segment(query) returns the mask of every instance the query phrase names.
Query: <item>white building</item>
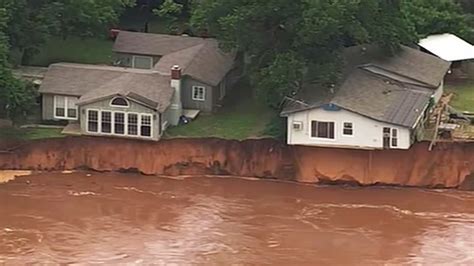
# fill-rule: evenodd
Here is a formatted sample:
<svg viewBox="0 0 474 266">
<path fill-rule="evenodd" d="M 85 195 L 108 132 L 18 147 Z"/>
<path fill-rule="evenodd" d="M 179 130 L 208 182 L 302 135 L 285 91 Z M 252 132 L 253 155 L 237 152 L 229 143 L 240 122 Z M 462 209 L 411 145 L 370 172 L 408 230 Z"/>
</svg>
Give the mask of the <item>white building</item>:
<svg viewBox="0 0 474 266">
<path fill-rule="evenodd" d="M 381 57 L 380 50 L 372 46 L 357 46 L 346 50 L 346 58 L 348 62 L 346 77 L 340 87 L 317 97 L 307 87 L 300 94 L 288 100 L 281 115 L 287 117 L 288 145 L 300 145 L 364 149 L 408 149 L 416 139 L 417 130 L 424 120 L 429 108 L 439 100 L 443 92 L 443 79 L 449 68 L 450 63 L 430 55 L 411 48 L 405 47 L 393 57 Z"/>
</svg>

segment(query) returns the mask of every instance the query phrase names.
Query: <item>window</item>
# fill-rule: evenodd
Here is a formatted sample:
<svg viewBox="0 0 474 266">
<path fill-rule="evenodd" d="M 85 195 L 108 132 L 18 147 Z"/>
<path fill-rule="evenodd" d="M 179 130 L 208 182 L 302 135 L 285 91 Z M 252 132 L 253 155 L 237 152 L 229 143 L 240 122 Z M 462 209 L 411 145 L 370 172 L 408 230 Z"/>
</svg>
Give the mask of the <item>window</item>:
<svg viewBox="0 0 474 266">
<path fill-rule="evenodd" d="M 55 117 L 65 118 L 66 116 L 66 110 L 65 112 L 66 104 L 66 97 L 62 96 L 55 96 Z"/>
<path fill-rule="evenodd" d="M 106 111 L 102 111 L 101 114 L 101 132 L 104 133 L 112 133 L 111 126 L 112 125 L 111 121 L 112 115 L 111 117 L 111 112 Z"/>
<path fill-rule="evenodd" d="M 87 116 L 88 126 L 87 130 L 90 132 L 98 132 L 98 111 L 92 110 L 88 110 Z"/>
<path fill-rule="evenodd" d="M 124 98 L 120 97 L 117 97 L 112 100 L 110 105 L 112 106 L 125 107 L 129 107 L 129 105 L 128 101 Z"/>
<path fill-rule="evenodd" d="M 142 113 L 141 118 L 141 124 L 140 128 L 141 136 L 147 137 L 151 137 L 152 133 L 151 132 L 151 122 L 152 118 L 151 115 L 143 115 Z"/>
<path fill-rule="evenodd" d="M 352 136 L 353 134 L 353 123 L 349 122 L 344 122 L 343 125 L 343 135 Z"/>
<path fill-rule="evenodd" d="M 125 113 L 117 112 L 115 112 L 114 115 L 114 133 L 117 134 L 124 135 L 125 133 Z"/>
<path fill-rule="evenodd" d="M 392 129 L 392 138 L 391 143 L 392 147 L 398 147 L 398 130 L 396 129 Z"/>
<path fill-rule="evenodd" d="M 54 117 L 58 119 L 62 119 L 75 120 L 79 117 L 78 116 L 77 97 L 59 96 L 54 96 Z"/>
<path fill-rule="evenodd" d="M 129 113 L 128 116 L 128 135 L 135 136 L 139 135 L 138 134 L 138 116 L 137 114 L 133 114 Z"/>
<path fill-rule="evenodd" d="M 199 86 L 193 86 L 192 93 L 192 99 L 198 101 L 205 101 L 205 87 Z"/>
<path fill-rule="evenodd" d="M 143 69 L 151 69 L 153 66 L 153 58 L 148 56 L 133 56 L 132 61 L 132 68 Z"/>
<path fill-rule="evenodd" d="M 311 128 L 311 136 L 314 138 L 318 138 L 335 139 L 335 133 L 334 135 L 335 129 L 335 124 L 334 122 L 330 122 L 312 121 Z"/>
</svg>

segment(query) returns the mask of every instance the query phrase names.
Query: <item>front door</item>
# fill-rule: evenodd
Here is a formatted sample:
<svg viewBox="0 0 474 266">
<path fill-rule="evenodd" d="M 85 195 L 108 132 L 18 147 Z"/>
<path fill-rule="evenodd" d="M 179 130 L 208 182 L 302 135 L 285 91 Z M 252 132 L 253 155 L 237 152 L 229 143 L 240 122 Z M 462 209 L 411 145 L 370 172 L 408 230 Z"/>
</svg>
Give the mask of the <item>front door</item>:
<svg viewBox="0 0 474 266">
<path fill-rule="evenodd" d="M 390 149 L 391 135 L 391 128 L 387 127 L 384 127 L 383 130 L 383 148 L 386 149 Z"/>
</svg>

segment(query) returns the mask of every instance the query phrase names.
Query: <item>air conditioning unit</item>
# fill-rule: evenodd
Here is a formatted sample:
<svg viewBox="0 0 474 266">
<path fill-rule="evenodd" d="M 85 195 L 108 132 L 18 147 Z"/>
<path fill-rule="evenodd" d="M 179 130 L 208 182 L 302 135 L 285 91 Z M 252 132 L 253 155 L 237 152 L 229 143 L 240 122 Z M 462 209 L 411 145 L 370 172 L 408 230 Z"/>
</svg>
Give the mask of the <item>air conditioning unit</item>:
<svg viewBox="0 0 474 266">
<path fill-rule="evenodd" d="M 303 129 L 303 122 L 293 122 L 293 130 L 298 131 L 304 130 Z"/>
</svg>

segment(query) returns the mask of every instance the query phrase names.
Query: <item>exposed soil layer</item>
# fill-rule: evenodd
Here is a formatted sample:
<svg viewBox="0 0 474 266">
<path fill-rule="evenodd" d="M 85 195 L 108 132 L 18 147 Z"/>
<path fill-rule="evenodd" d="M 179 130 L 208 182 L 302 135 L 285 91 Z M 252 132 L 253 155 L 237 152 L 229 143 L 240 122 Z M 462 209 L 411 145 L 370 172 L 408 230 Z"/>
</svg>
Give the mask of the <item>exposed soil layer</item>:
<svg viewBox="0 0 474 266">
<path fill-rule="evenodd" d="M 6 151 L 0 152 L 0 169 L 43 170 L 61 170 L 90 169 L 98 171 L 134 171 L 149 175 L 229 175 L 292 180 L 302 182 L 332 184 L 345 183 L 363 185 L 390 185 L 441 188 L 451 188 L 474 189 L 474 144 L 439 144 L 433 151 L 429 152 L 427 143 L 418 144 L 408 151 L 375 151 L 303 147 L 290 147 L 274 140 L 257 140 L 235 141 L 216 139 L 176 139 L 157 142 L 87 137 L 70 137 L 71 138 L 45 140 L 29 142 Z"/>
</svg>

